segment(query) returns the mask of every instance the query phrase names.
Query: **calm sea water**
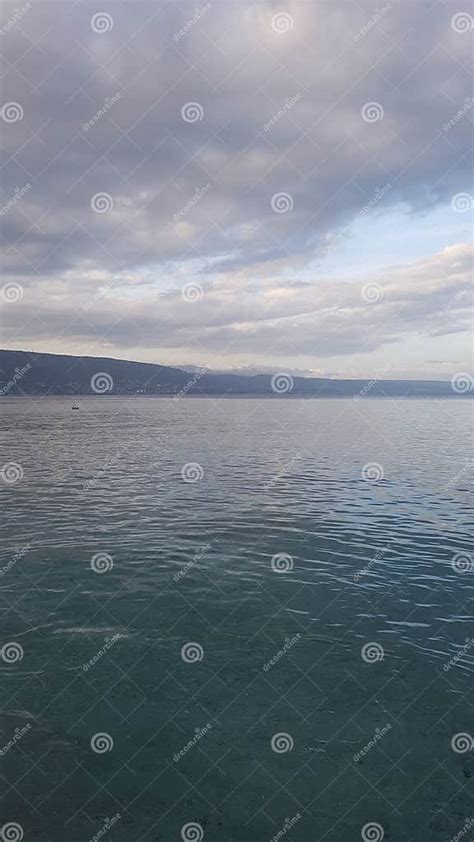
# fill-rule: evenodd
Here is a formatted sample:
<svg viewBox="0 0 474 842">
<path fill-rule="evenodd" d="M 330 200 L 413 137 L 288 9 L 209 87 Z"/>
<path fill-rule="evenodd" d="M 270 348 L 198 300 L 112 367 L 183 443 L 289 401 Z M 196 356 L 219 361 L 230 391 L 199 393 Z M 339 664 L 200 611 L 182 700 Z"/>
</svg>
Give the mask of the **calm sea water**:
<svg viewBox="0 0 474 842">
<path fill-rule="evenodd" d="M 25 842 L 80 840 L 222 842 L 393 840 L 420 842 L 474 838 L 465 821 L 474 814 L 473 687 L 474 650 L 471 509 L 471 404 L 467 401 L 118 399 L 84 398 L 75 412 L 70 399 L 3 400 L 1 430 L 4 476 L 1 491 L 6 523 L 0 574 L 2 635 L 1 764 L 3 798 L 1 822 L 21 824 Z"/>
</svg>

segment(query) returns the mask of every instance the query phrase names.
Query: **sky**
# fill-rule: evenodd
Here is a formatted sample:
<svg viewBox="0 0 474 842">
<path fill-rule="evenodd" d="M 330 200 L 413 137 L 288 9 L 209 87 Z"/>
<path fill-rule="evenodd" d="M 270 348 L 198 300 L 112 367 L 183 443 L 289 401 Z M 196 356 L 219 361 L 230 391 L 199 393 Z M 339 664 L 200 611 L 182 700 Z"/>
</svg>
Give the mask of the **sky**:
<svg viewBox="0 0 474 842">
<path fill-rule="evenodd" d="M 474 18 L 458 0 L 311 0 L 267 0 L 80 2 L 70 0 L 3 3 L 0 23 L 2 172 L 2 347 L 244 371 L 284 371 L 322 376 L 447 379 L 472 370 L 472 149 L 474 105 L 471 65 Z"/>
</svg>

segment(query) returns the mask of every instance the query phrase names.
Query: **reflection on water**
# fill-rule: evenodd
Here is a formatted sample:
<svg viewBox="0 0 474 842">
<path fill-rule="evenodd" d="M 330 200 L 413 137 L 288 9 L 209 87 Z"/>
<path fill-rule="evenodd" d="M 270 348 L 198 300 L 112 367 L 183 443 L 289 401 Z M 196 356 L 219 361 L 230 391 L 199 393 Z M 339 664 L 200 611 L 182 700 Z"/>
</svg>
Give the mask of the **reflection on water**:
<svg viewBox="0 0 474 842">
<path fill-rule="evenodd" d="M 68 399 L 3 401 L 2 464 L 17 462 L 24 472 L 21 481 L 1 484 L 8 529 L 0 558 L 3 640 L 21 647 L 21 657 L 4 659 L 1 724 L 5 746 L 17 729 L 30 728 L 7 750 L 4 821 L 21 821 L 27 839 L 91 839 L 114 813 L 121 813 L 109 834 L 114 840 L 181 839 L 183 826 L 207 840 L 270 840 L 290 822 L 281 839 L 337 841 L 359 838 L 366 823 L 382 827 L 385 839 L 445 840 L 460 832 L 473 807 L 468 798 L 474 752 L 452 748 L 454 736 L 472 732 L 472 675 L 474 664 L 472 537 L 470 530 L 471 404 L 465 401 L 117 399 L 89 398 L 73 413 Z M 112 736 L 113 747 L 99 753 L 91 748 L 91 737 L 102 732 Z"/>
</svg>

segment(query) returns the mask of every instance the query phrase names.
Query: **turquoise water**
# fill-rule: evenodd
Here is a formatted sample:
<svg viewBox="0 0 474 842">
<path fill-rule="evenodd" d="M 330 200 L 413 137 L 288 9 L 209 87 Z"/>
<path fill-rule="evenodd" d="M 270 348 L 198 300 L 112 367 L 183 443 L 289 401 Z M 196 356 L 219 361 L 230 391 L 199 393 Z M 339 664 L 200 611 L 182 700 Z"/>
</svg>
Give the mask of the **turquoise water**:
<svg viewBox="0 0 474 842">
<path fill-rule="evenodd" d="M 70 399 L 3 400 L 1 430 L 4 479 L 0 486 L 7 526 L 0 561 L 2 639 L 1 726 L 2 824 L 17 822 L 26 841 L 79 840 L 224 842 L 391 840 L 418 842 L 473 838 L 465 820 L 474 815 L 473 690 L 474 648 L 471 507 L 471 404 L 467 401 L 118 399 L 80 398 L 80 410 L 72 413 Z"/>
</svg>

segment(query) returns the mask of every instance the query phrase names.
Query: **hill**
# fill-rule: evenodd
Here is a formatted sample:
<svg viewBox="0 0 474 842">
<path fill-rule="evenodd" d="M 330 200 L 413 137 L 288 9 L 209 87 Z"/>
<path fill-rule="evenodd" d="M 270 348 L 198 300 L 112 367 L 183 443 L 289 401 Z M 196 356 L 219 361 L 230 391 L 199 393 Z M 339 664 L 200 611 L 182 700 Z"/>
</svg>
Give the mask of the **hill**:
<svg viewBox="0 0 474 842">
<path fill-rule="evenodd" d="M 178 395 L 185 396 L 208 395 L 222 396 L 243 395 L 269 397 L 459 397 L 448 381 L 393 380 L 348 380 L 295 377 L 283 374 L 272 378 L 271 374 L 259 374 L 254 376 L 208 372 L 204 369 L 192 373 L 173 367 L 101 357 L 73 356 L 21 351 L 0 350 L 0 396 L 77 395 Z"/>
</svg>

